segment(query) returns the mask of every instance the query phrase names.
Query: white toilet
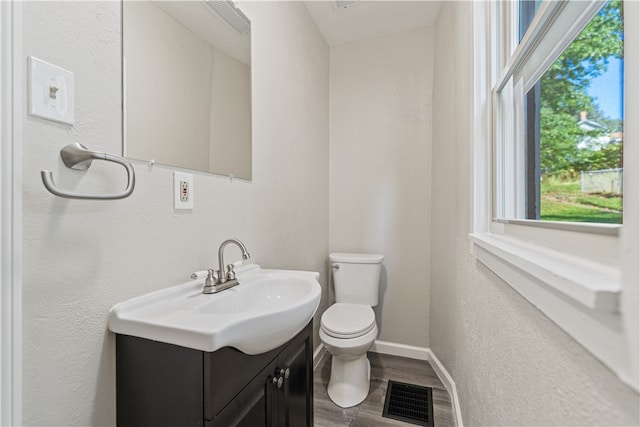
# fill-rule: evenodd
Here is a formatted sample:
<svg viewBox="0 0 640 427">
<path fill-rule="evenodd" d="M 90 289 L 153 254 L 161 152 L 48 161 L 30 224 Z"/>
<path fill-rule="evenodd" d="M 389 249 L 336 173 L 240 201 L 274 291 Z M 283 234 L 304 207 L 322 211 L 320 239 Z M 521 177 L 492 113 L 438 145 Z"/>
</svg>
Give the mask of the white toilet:
<svg viewBox="0 0 640 427">
<path fill-rule="evenodd" d="M 378 305 L 378 296 L 381 266 L 384 256 L 375 254 L 362 254 L 332 253 L 330 259 L 332 268 L 336 302 L 324 312 L 321 318 L 320 338 L 326 348 L 332 355 L 331 373 L 328 388 L 328 394 L 332 401 L 342 408 L 354 406 L 362 402 L 368 396 L 370 381 L 370 365 L 366 353 L 374 342 L 378 333 L 373 306 Z"/>
</svg>

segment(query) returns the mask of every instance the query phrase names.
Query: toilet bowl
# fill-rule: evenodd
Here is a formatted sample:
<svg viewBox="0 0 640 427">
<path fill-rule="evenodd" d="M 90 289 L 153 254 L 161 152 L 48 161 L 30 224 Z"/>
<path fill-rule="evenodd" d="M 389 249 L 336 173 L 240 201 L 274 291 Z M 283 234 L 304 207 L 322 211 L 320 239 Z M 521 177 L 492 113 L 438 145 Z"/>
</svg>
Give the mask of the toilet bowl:
<svg viewBox="0 0 640 427">
<path fill-rule="evenodd" d="M 383 255 L 373 254 L 333 253 L 329 256 L 331 263 L 336 302 L 323 313 L 319 332 L 320 338 L 326 348 L 332 355 L 331 373 L 328 388 L 328 394 L 331 400 L 339 406 L 345 408 L 360 404 L 368 396 L 370 379 L 370 364 L 366 354 L 377 337 L 378 331 L 374 312 L 372 308 L 378 304 L 379 282 Z"/>
<path fill-rule="evenodd" d="M 320 338 L 326 348 L 332 355 L 331 375 L 328 386 L 328 394 L 332 401 L 342 408 L 354 406 L 362 402 L 368 395 L 370 383 L 370 363 L 365 355 L 377 337 L 378 331 L 373 310 L 370 306 L 346 303 L 335 303 L 323 315 L 321 319 Z"/>
</svg>

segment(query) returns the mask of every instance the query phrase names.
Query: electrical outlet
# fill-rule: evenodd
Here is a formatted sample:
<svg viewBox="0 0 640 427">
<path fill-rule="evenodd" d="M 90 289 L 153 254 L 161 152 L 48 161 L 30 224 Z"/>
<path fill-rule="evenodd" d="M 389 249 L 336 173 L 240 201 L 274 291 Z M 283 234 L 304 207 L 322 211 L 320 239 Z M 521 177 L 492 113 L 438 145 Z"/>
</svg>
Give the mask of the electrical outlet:
<svg viewBox="0 0 640 427">
<path fill-rule="evenodd" d="M 190 194 L 189 182 L 187 181 L 180 181 L 180 201 L 184 202 L 188 202 L 190 197 L 189 198 Z"/>
<path fill-rule="evenodd" d="M 194 197 L 193 175 L 179 172 L 174 172 L 174 210 L 189 210 L 193 209 Z"/>
</svg>

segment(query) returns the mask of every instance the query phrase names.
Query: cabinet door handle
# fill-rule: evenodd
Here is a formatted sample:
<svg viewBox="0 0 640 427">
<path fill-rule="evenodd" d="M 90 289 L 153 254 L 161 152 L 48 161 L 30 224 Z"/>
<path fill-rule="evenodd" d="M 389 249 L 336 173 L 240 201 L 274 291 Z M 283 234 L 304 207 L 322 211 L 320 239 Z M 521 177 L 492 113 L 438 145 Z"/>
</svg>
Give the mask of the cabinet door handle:
<svg viewBox="0 0 640 427">
<path fill-rule="evenodd" d="M 278 388 L 282 388 L 283 384 L 284 381 L 282 376 L 277 376 L 279 377 L 273 377 L 272 380 L 272 384 L 276 385 Z"/>
</svg>

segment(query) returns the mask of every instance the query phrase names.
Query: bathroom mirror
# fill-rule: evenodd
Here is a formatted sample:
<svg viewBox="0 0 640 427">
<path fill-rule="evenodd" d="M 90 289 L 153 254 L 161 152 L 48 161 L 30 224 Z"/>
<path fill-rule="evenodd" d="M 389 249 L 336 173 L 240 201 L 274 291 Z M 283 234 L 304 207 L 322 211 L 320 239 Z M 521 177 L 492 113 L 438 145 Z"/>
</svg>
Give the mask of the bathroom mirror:
<svg viewBox="0 0 640 427">
<path fill-rule="evenodd" d="M 150 161 L 161 164 L 247 179 L 251 179 L 251 109 L 250 22 L 235 6 L 233 2 L 224 0 L 168 1 L 122 1 L 123 97 L 123 155 L 129 158 Z"/>
</svg>

